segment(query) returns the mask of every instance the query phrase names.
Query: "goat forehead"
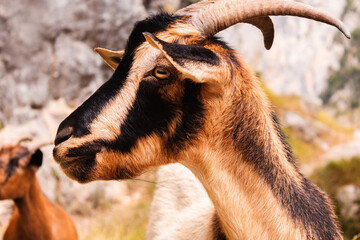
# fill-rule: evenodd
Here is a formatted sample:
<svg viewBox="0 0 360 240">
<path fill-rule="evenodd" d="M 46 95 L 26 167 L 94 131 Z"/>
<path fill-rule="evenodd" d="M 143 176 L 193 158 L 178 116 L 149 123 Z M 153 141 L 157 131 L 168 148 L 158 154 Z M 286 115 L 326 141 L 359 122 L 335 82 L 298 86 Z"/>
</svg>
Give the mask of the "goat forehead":
<svg viewBox="0 0 360 240">
<path fill-rule="evenodd" d="M 22 159 L 27 158 L 30 152 L 29 151 L 26 147 L 20 146 L 5 146 L 7 147 L 3 147 L 0 151 L 0 180 L 1 184 L 5 184 L 13 174 L 19 165 L 19 161 Z"/>
<path fill-rule="evenodd" d="M 0 151 L 0 164 L 4 165 L 4 163 L 14 161 L 14 159 L 19 159 L 25 157 L 29 154 L 29 150 L 25 147 L 21 146 L 4 146 Z"/>
</svg>

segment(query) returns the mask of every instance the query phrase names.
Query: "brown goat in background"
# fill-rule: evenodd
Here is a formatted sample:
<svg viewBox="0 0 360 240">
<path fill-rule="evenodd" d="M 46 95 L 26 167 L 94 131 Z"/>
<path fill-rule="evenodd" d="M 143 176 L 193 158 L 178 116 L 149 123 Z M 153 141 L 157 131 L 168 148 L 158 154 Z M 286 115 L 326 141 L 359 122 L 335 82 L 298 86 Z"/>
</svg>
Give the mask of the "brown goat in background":
<svg viewBox="0 0 360 240">
<path fill-rule="evenodd" d="M 3 239 L 8 240 L 77 240 L 78 238 L 75 226 L 71 219 L 60 206 L 49 201 L 42 192 L 35 173 L 42 164 L 43 154 L 39 148 L 32 152 L 26 147 L 18 145 L 9 145 L 3 146 L 0 150 L 0 200 L 11 199 L 15 202 L 15 207 Z"/>
<path fill-rule="evenodd" d="M 203 185 L 215 208 L 211 224 L 212 231 L 208 239 L 342 239 L 333 210 L 326 195 L 302 175 L 270 104 L 253 72 L 249 69 L 238 54 L 223 42 L 213 36 L 218 32 L 239 22 L 249 23 L 259 28 L 264 36 L 265 48 L 270 49 L 275 33 L 270 15 L 290 15 L 308 18 L 336 26 L 349 38 L 349 33 L 341 22 L 312 7 L 296 2 L 280 0 L 210 0 L 194 4 L 173 14 L 160 14 L 136 23 L 124 51 L 109 51 L 98 49 L 103 57 L 115 71 L 112 77 L 75 111 L 60 124 L 55 142 L 54 157 L 68 176 L 82 183 L 96 180 L 131 179 L 152 168 L 171 163 L 181 163 L 193 172 Z"/>
</svg>

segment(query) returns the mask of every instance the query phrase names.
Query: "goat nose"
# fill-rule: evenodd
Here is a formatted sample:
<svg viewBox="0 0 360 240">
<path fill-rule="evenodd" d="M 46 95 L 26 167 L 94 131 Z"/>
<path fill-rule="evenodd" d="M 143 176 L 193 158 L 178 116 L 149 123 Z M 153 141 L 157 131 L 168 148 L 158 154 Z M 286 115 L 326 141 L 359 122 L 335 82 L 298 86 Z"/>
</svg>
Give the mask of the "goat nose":
<svg viewBox="0 0 360 240">
<path fill-rule="evenodd" d="M 59 129 L 59 131 L 57 133 L 55 140 L 55 145 L 57 145 L 61 143 L 66 141 L 67 140 L 72 136 L 73 132 L 73 128 L 71 127 L 64 127 L 66 128 Z"/>
</svg>

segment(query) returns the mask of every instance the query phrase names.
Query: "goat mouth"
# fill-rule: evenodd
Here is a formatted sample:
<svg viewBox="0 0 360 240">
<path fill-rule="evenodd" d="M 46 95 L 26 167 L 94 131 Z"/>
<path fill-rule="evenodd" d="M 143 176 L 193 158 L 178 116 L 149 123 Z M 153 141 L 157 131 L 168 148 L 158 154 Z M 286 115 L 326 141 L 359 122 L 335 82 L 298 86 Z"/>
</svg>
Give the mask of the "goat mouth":
<svg viewBox="0 0 360 240">
<path fill-rule="evenodd" d="M 92 181 L 91 176 L 91 174 L 96 164 L 95 157 L 89 156 L 77 156 L 79 157 L 74 157 L 63 159 L 59 161 L 58 162 L 61 168 L 66 175 L 70 178 L 81 183 L 86 183 Z"/>
<path fill-rule="evenodd" d="M 61 167 L 61 168 L 65 169 L 70 167 L 74 167 L 76 165 L 81 165 L 85 162 L 95 161 L 93 156 L 79 156 L 77 157 L 65 158 L 65 159 L 63 158 L 58 162 Z"/>
<path fill-rule="evenodd" d="M 65 166 L 74 164 L 77 162 L 84 162 L 91 161 L 95 160 L 96 156 L 96 154 L 100 152 L 101 150 L 101 146 L 97 144 L 86 144 L 88 145 L 83 145 L 75 147 L 71 147 L 57 146 L 53 149 L 53 154 L 55 161 L 61 165 L 61 166 Z"/>
<path fill-rule="evenodd" d="M 95 154 L 83 155 L 76 155 L 78 156 L 73 155 L 69 156 L 69 154 L 65 155 L 60 154 L 58 149 L 56 146 L 53 150 L 53 156 L 55 161 L 64 169 L 71 167 L 73 167 L 77 165 L 81 165 L 87 162 L 91 162 L 95 161 Z"/>
</svg>

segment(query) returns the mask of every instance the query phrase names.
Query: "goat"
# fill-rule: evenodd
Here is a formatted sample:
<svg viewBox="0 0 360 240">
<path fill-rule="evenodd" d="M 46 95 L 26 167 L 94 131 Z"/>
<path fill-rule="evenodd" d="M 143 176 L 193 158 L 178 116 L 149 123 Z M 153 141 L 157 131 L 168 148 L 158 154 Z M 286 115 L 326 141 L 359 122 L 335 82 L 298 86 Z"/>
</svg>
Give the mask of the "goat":
<svg viewBox="0 0 360 240">
<path fill-rule="evenodd" d="M 275 31 L 269 15 L 290 15 L 308 18 L 335 26 L 349 38 L 350 34 L 343 23 L 311 7 L 301 3 L 284 0 L 210 0 L 193 4 L 172 14 L 162 13 L 138 22 L 131 33 L 124 51 L 114 51 L 98 50 L 116 69 L 111 78 L 106 82 L 88 99 L 65 119 L 59 126 L 53 151 L 54 158 L 69 177 L 82 183 L 98 180 L 131 179 L 152 168 L 171 163 L 180 163 L 190 169 L 203 185 L 215 208 L 211 224 L 213 239 L 342 239 L 333 210 L 326 195 L 302 175 L 268 100 L 262 90 L 258 80 L 245 64 L 237 53 L 220 40 L 212 36 L 218 32 L 239 22 L 249 23 L 259 28 L 264 36 L 265 48 L 270 49 Z"/>
<path fill-rule="evenodd" d="M 31 152 L 27 147 L 21 146 L 19 143 L 15 145 L 9 145 L 3 146 L 0 150 L 0 200 L 13 199 L 15 207 L 8 226 L 4 235 L 4 240 L 70 240 L 77 240 L 78 238 L 76 229 L 71 219 L 60 206 L 49 201 L 41 191 L 36 175 L 37 169 L 42 165 L 43 155 L 42 151 L 38 148 Z"/>
</svg>

